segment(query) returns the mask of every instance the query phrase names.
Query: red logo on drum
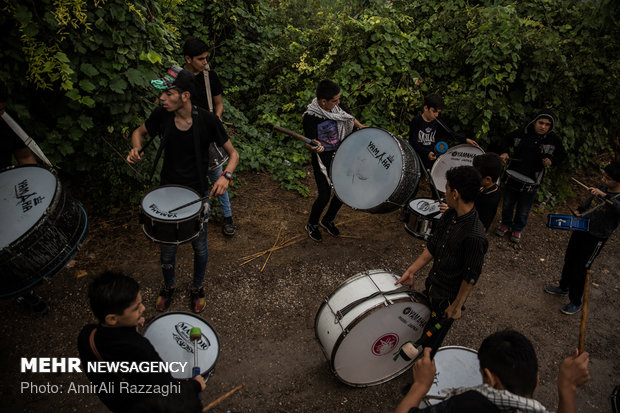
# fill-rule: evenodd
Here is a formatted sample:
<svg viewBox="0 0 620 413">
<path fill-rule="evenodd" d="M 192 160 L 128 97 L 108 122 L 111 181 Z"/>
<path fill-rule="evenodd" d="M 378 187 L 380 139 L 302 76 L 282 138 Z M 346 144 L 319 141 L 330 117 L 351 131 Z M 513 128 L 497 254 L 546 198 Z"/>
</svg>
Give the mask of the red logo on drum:
<svg viewBox="0 0 620 413">
<path fill-rule="evenodd" d="M 176 333 L 172 333 L 175 340 L 180 347 L 189 352 L 193 354 L 193 342 L 190 338 L 190 330 L 195 327 L 185 322 L 180 322 L 175 325 Z M 203 333 L 201 337 L 197 344 L 197 349 L 202 350 L 206 350 L 210 347 L 210 343 Z"/>
<path fill-rule="evenodd" d="M 394 333 L 387 333 L 376 340 L 372 346 L 372 353 L 377 356 L 381 356 L 392 352 L 397 345 L 399 341 L 399 336 Z"/>
</svg>

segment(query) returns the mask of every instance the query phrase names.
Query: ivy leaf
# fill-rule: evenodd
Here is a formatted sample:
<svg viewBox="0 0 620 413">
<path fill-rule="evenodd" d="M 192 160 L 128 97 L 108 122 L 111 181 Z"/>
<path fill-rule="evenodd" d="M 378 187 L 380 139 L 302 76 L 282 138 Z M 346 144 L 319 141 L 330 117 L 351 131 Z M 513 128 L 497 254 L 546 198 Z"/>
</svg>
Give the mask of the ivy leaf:
<svg viewBox="0 0 620 413">
<path fill-rule="evenodd" d="M 108 85 L 111 90 L 119 94 L 123 94 L 125 91 L 127 87 L 127 82 L 123 79 L 119 77 L 118 77 L 110 81 Z"/>
<path fill-rule="evenodd" d="M 80 67 L 81 72 L 85 74 L 90 77 L 93 77 L 99 74 L 99 70 L 98 70 L 91 64 L 87 63 L 83 63 Z"/>
<path fill-rule="evenodd" d="M 80 88 L 85 91 L 90 93 L 91 92 L 96 89 L 96 85 L 94 85 L 91 81 L 87 79 L 84 79 L 79 82 L 79 84 Z"/>
<path fill-rule="evenodd" d="M 78 123 L 82 129 L 82 130 L 86 131 L 94 126 L 93 119 L 89 116 L 84 115 L 80 115 L 78 119 Z"/>
<path fill-rule="evenodd" d="M 144 75 L 143 74 L 143 73 L 136 69 L 131 68 L 127 70 L 125 74 L 131 85 L 135 86 L 139 86 L 144 85 L 146 80 Z"/>
</svg>

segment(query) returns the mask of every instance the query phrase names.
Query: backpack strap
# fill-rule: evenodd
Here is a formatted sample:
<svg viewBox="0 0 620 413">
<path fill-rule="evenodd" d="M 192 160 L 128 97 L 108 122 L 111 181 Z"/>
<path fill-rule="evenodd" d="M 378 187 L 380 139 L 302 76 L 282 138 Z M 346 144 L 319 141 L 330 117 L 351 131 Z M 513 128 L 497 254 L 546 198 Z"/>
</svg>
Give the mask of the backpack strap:
<svg viewBox="0 0 620 413">
<path fill-rule="evenodd" d="M 96 347 L 94 337 L 97 330 L 96 326 L 91 332 L 90 334 L 89 341 L 90 347 L 92 352 L 99 361 L 103 361 L 103 359 L 100 354 Z"/>
</svg>

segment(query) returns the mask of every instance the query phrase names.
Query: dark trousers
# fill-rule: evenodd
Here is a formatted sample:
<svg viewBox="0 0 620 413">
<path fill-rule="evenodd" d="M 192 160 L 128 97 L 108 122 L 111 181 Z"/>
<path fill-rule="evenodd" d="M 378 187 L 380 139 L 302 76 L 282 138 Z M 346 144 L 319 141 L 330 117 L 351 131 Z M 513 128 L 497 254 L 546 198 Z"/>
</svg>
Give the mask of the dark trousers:
<svg viewBox="0 0 620 413">
<path fill-rule="evenodd" d="M 318 162 L 319 156 L 328 173 L 331 173 L 331 165 L 335 151 L 328 151 L 317 154 L 312 154 L 312 164 L 314 172 L 315 181 L 317 186 L 318 196 L 313 205 L 308 222 L 313 225 L 318 225 L 322 213 L 329 202 L 329 206 L 322 221 L 329 222 L 334 220 L 337 213 L 343 204 L 334 193 L 332 197 L 332 188 L 327 178 L 321 170 Z"/>
<path fill-rule="evenodd" d="M 560 288 L 569 290 L 569 298 L 572 303 L 577 306 L 581 305 L 587 271 L 591 266 L 594 260 L 599 254 L 607 239 L 598 238 L 593 236 L 586 232 L 578 231 L 574 231 L 571 236 L 565 255 L 564 264 L 562 271 L 562 276 L 560 282 Z"/>
<path fill-rule="evenodd" d="M 430 347 L 432 350 L 431 354 L 433 356 L 441 345 L 453 323 L 454 319 L 444 317 L 444 312 L 450 304 L 450 301 L 446 299 L 438 301 L 428 297 L 428 293 L 426 295 L 429 300 L 431 311 L 431 317 L 424 327 L 422 336 L 417 340 L 417 344 L 423 347 Z"/>
<path fill-rule="evenodd" d="M 537 191 L 527 192 L 523 192 L 513 189 L 508 186 L 505 186 L 504 191 L 504 195 L 502 207 L 501 224 L 512 229 L 513 232 L 522 232 L 526 225 L 530 212 L 532 206 L 537 195 Z"/>
</svg>

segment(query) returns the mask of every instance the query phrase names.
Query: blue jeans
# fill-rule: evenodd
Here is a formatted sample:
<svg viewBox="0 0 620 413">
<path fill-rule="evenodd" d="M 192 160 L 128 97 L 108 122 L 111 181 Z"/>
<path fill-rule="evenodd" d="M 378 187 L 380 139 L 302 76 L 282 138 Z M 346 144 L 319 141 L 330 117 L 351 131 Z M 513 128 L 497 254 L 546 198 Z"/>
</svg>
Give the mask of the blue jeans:
<svg viewBox="0 0 620 413">
<path fill-rule="evenodd" d="M 202 230 L 197 238 L 192 241 L 192 245 L 194 252 L 194 259 L 193 288 L 200 288 L 204 280 L 205 276 L 208 259 L 207 224 L 207 220 L 205 219 Z M 160 244 L 160 259 L 165 285 L 167 287 L 173 287 L 175 284 L 175 272 L 176 256 L 178 249 L 178 245 L 172 244 Z"/>
<path fill-rule="evenodd" d="M 224 218 L 228 218 L 232 216 L 231 205 L 228 193 L 228 190 L 222 195 L 218 196 L 218 199 L 222 212 Z M 208 177 L 212 185 L 218 180 L 222 173 L 223 169 L 221 166 L 208 172 Z"/>
<path fill-rule="evenodd" d="M 522 232 L 526 225 L 532 205 L 536 197 L 537 191 L 535 190 L 531 192 L 521 192 L 506 186 L 504 189 L 504 195 L 502 209 L 502 215 L 501 224 L 512 229 L 513 232 Z"/>
</svg>

